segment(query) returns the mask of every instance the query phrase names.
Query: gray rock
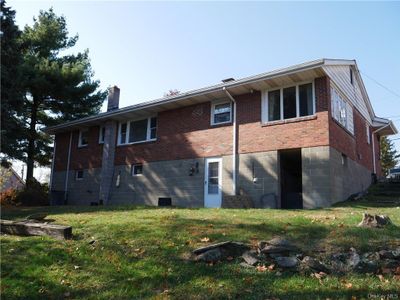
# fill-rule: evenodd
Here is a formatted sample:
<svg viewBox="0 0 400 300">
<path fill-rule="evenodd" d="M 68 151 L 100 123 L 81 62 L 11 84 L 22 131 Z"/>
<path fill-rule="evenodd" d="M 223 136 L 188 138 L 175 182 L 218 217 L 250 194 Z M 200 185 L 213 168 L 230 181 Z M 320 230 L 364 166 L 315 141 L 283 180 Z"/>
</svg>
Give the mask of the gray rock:
<svg viewBox="0 0 400 300">
<path fill-rule="evenodd" d="M 278 237 L 277 237 L 268 241 L 264 241 L 260 242 L 258 246 L 259 246 L 260 252 L 267 254 L 276 253 L 278 253 L 297 252 L 299 249 L 289 241 L 285 239 Z"/>
<path fill-rule="evenodd" d="M 295 267 L 299 264 L 299 260 L 295 257 L 276 257 L 275 260 L 278 265 L 278 266 L 286 268 L 291 268 Z"/>
<path fill-rule="evenodd" d="M 222 242 L 209 245 L 208 245 L 204 247 L 196 248 L 198 249 L 193 250 L 193 253 L 197 255 L 212 249 L 218 248 L 220 247 L 228 244 L 232 242 L 230 241 L 225 241 L 227 242 Z"/>
<path fill-rule="evenodd" d="M 400 259 L 400 248 L 398 248 L 394 250 L 393 249 L 392 254 L 395 259 Z"/>
<path fill-rule="evenodd" d="M 218 248 L 214 248 L 200 254 L 196 257 L 196 261 L 203 261 L 208 263 L 213 262 L 213 263 L 218 261 L 221 260 L 222 256 L 221 250 Z"/>
<path fill-rule="evenodd" d="M 383 261 L 381 265 L 382 265 L 382 268 L 394 269 L 398 267 L 400 267 L 400 262 L 397 260 L 391 259 L 387 259 Z"/>
<path fill-rule="evenodd" d="M 219 247 L 221 250 L 224 256 L 228 256 L 237 257 L 241 256 L 244 252 L 250 249 L 251 248 L 247 245 L 243 243 L 237 242 L 231 242 L 222 245 Z"/>
<path fill-rule="evenodd" d="M 32 220 L 41 221 L 45 219 L 48 215 L 49 214 L 43 213 L 34 213 L 36 214 L 32 214 L 26 217 L 26 220 Z"/>
<path fill-rule="evenodd" d="M 392 259 L 394 258 L 393 251 L 385 250 L 381 250 L 380 252 L 379 250 L 379 255 L 381 259 Z"/>
<path fill-rule="evenodd" d="M 255 251 L 245 251 L 247 252 L 243 253 L 242 257 L 246 263 L 253 266 L 260 261 L 256 258 L 256 254 Z"/>
<path fill-rule="evenodd" d="M 361 260 L 359 264 L 354 268 L 354 271 L 360 273 L 375 273 L 378 271 L 379 267 L 377 261 L 370 260 L 372 261 L 365 260 Z"/>
<path fill-rule="evenodd" d="M 330 271 L 327 267 L 318 260 L 309 256 L 305 256 L 302 261 L 301 261 L 303 265 L 316 271 L 321 272 L 329 273 Z"/>
<path fill-rule="evenodd" d="M 241 266 L 245 268 L 253 268 L 255 267 L 245 262 L 241 262 L 240 265 Z"/>
<path fill-rule="evenodd" d="M 378 228 L 384 227 L 384 226 L 392 224 L 392 223 L 389 217 L 385 215 L 372 215 L 365 213 L 364 212 L 362 221 L 358 224 L 359 227 Z"/>
<path fill-rule="evenodd" d="M 347 260 L 347 264 L 349 269 L 354 269 L 360 262 L 360 257 L 354 248 L 351 248 L 351 252 Z"/>
</svg>

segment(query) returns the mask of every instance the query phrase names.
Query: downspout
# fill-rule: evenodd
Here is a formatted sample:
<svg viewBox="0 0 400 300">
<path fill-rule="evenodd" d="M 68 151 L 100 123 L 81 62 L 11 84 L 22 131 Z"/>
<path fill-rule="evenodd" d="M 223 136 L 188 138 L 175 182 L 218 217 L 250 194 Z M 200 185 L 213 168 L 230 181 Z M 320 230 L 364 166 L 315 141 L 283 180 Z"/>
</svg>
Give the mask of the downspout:
<svg viewBox="0 0 400 300">
<path fill-rule="evenodd" d="M 51 171 L 50 181 L 49 185 L 50 189 L 50 195 L 53 188 L 52 186 L 53 182 L 54 172 L 55 161 L 56 145 L 56 140 L 54 137 L 54 146 L 52 158 Z"/>
<path fill-rule="evenodd" d="M 381 130 L 385 129 L 386 127 L 390 126 L 390 123 L 372 132 L 372 144 L 373 160 L 373 166 L 374 174 L 376 174 L 376 165 L 375 148 L 375 141 L 374 143 L 375 139 L 374 138 L 375 134 Z"/>
<path fill-rule="evenodd" d="M 72 130 L 70 134 L 69 147 L 68 151 L 67 166 L 66 175 L 65 186 L 64 197 L 64 201 L 67 201 L 68 183 L 69 178 L 70 162 L 71 151 L 72 139 Z"/>
<path fill-rule="evenodd" d="M 232 139 L 233 139 L 232 160 L 232 187 L 233 195 L 237 194 L 236 184 L 237 185 L 237 136 L 237 132 L 236 111 L 236 101 L 225 87 L 223 87 L 223 90 L 229 98 L 233 103 L 233 112 L 232 116 L 233 128 L 233 134 Z"/>
</svg>

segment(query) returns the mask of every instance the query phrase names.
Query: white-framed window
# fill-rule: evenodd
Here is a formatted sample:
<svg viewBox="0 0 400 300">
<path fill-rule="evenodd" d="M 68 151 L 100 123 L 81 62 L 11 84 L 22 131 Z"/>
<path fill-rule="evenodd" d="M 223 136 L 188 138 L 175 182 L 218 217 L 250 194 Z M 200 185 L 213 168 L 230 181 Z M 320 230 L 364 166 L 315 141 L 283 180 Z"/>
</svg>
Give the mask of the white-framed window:
<svg viewBox="0 0 400 300">
<path fill-rule="evenodd" d="M 84 171 L 82 170 L 76 170 L 75 173 L 75 179 L 78 180 L 83 180 L 84 176 Z"/>
<path fill-rule="evenodd" d="M 216 125 L 221 124 L 230 123 L 232 119 L 232 102 L 228 101 L 220 101 L 216 102 L 213 102 L 211 106 L 211 125 Z"/>
<path fill-rule="evenodd" d="M 354 135 L 353 107 L 352 109 L 352 107 L 337 90 L 333 87 L 331 87 L 331 99 L 332 117 L 352 134 Z"/>
<path fill-rule="evenodd" d="M 99 131 L 99 144 L 103 144 L 104 143 L 105 133 L 105 126 L 100 126 Z"/>
<path fill-rule="evenodd" d="M 118 137 L 118 145 L 131 144 L 139 143 L 148 141 L 152 141 L 156 140 L 157 134 L 157 117 L 151 117 L 143 119 L 128 121 L 119 124 Z"/>
<path fill-rule="evenodd" d="M 86 130 L 80 130 L 79 133 L 78 147 L 84 147 L 88 145 L 88 139 L 89 133 L 88 129 L 84 129 Z"/>
<path fill-rule="evenodd" d="M 370 144 L 371 142 L 371 138 L 370 129 L 368 123 L 366 123 L 366 129 L 367 143 Z"/>
<path fill-rule="evenodd" d="M 131 167 L 131 175 L 134 176 L 141 176 L 143 173 L 143 165 L 141 164 L 133 164 Z"/>
<path fill-rule="evenodd" d="M 313 115 L 315 114 L 315 105 L 314 82 L 307 82 L 295 85 L 274 89 L 262 91 L 262 119 L 264 123 L 269 122 L 296 118 Z"/>
</svg>

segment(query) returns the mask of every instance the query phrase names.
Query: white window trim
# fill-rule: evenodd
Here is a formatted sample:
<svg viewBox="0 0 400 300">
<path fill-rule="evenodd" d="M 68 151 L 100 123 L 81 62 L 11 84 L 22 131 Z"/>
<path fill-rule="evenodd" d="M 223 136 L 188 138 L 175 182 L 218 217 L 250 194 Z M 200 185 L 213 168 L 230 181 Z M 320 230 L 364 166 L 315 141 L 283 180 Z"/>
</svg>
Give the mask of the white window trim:
<svg viewBox="0 0 400 300">
<path fill-rule="evenodd" d="M 124 122 L 119 122 L 118 129 L 118 131 L 117 146 L 121 146 L 128 145 L 144 143 L 154 141 L 158 140 L 157 139 L 157 135 L 156 133 L 156 138 L 151 139 L 150 137 L 151 133 L 151 128 L 150 130 L 151 123 L 151 119 L 153 118 L 157 118 L 157 117 L 158 116 L 154 115 L 147 118 L 147 125 L 146 140 L 134 142 L 128 142 L 129 138 L 130 130 L 130 123 L 133 122 L 142 120 L 145 118 L 140 118 L 134 119 Z M 121 143 L 121 130 L 122 124 L 126 124 L 125 123 L 127 124 L 125 143 Z M 158 124 L 158 119 L 157 120 L 157 126 Z M 159 126 L 155 127 L 158 128 L 158 127 Z"/>
<path fill-rule="evenodd" d="M 262 91 L 262 105 L 261 110 L 262 108 L 262 123 L 265 124 L 288 120 L 292 120 L 301 119 L 306 117 L 315 116 L 316 114 L 315 84 L 314 80 L 308 81 L 301 82 L 294 84 L 290 84 L 276 88 L 267 89 Z M 299 85 L 312 84 L 312 106 L 313 111 L 312 114 L 305 116 L 300 116 L 300 110 L 299 103 L 300 105 L 299 92 Z M 283 98 L 283 89 L 291 87 L 296 87 L 296 117 L 284 119 Z M 268 108 L 268 93 L 274 91 L 278 90 L 280 91 L 280 119 L 268 121 L 268 117 L 269 113 Z"/>
<path fill-rule="evenodd" d="M 353 136 L 355 136 L 354 114 L 354 108 L 352 105 L 352 103 L 347 97 L 341 90 L 339 87 L 331 82 L 330 93 L 331 110 L 332 112 L 331 118 L 348 133 Z M 334 103 L 332 100 L 332 89 L 333 89 L 345 105 L 345 111 L 346 115 L 345 124 L 343 124 L 337 119 L 336 118 L 334 114 L 334 109 L 333 107 Z M 352 111 L 348 111 L 348 108 L 352 109 L 350 110 Z M 341 110 L 339 113 L 341 114 Z M 349 122 L 351 125 L 350 127 Z M 341 117 L 340 115 L 339 118 Z"/>
<path fill-rule="evenodd" d="M 105 130 L 105 126 L 100 126 L 99 131 L 99 139 L 98 143 L 100 144 L 104 144 L 105 135 L 104 137 L 102 133 L 103 131 L 104 128 Z"/>
<path fill-rule="evenodd" d="M 217 125 L 232 123 L 232 111 L 233 107 L 232 106 L 232 102 L 229 100 L 224 99 L 220 100 L 217 100 L 212 102 L 211 107 L 211 118 L 210 123 L 212 126 Z M 214 116 L 215 106 L 217 105 L 224 104 L 225 104 L 228 103 L 230 104 L 230 117 L 229 121 L 215 123 L 214 120 Z"/>
<path fill-rule="evenodd" d="M 143 176 L 143 164 L 132 164 L 131 167 L 131 176 L 135 177 L 142 176 Z M 134 174 L 135 167 L 137 167 L 138 166 L 142 166 L 142 173 L 140 174 Z"/>
<path fill-rule="evenodd" d="M 84 179 L 84 170 L 77 170 L 75 172 L 75 180 L 78 180 L 79 181 Z M 81 171 L 82 171 L 82 177 L 79 178 L 78 175 L 78 173 Z"/>
<path fill-rule="evenodd" d="M 82 132 L 89 132 L 89 130 L 79 130 L 78 146 L 80 148 L 89 146 L 88 145 L 88 143 L 86 144 L 82 144 Z"/>
</svg>

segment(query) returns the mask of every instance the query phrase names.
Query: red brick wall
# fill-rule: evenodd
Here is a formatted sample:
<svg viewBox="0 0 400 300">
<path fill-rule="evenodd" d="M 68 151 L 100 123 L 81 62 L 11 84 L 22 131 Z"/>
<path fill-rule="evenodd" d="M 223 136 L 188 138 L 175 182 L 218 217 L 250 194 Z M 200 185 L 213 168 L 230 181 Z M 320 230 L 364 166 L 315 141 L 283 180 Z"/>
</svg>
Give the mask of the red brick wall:
<svg viewBox="0 0 400 300">
<path fill-rule="evenodd" d="M 211 103 L 202 103 L 204 104 L 195 105 L 158 113 L 157 141 L 131 145 L 117 146 L 115 154 L 115 165 L 130 164 L 137 162 L 182 159 L 201 157 L 219 156 L 228 154 L 232 152 L 232 128 L 231 124 L 215 126 L 210 126 Z"/>
<path fill-rule="evenodd" d="M 354 136 L 345 130 L 344 128 L 331 118 L 329 122 L 330 132 L 330 145 L 337 150 L 343 153 L 356 162 L 364 166 L 372 172 L 373 170 L 372 147 L 372 141 L 371 144 L 367 144 L 366 121 L 363 116 L 359 113 L 357 109 L 353 108 L 354 130 Z M 370 132 L 372 133 L 371 127 Z M 377 162 L 378 167 L 379 162 Z"/>
<path fill-rule="evenodd" d="M 185 107 L 158 113 L 158 124 L 157 141 L 139 144 L 119 146 L 116 147 L 115 160 L 116 165 L 130 164 L 138 162 L 181 159 L 227 155 L 232 153 L 232 124 L 210 126 L 211 102 Z M 325 77 L 315 79 L 315 90 L 317 115 L 302 121 L 282 122 L 278 124 L 265 126 L 261 125 L 261 93 L 257 92 L 236 96 L 237 101 L 238 145 L 238 153 L 248 153 L 293 148 L 320 146 L 328 145 L 329 141 L 328 131 L 329 87 L 329 80 Z M 91 127 L 89 137 L 89 146 L 84 148 L 78 148 L 78 131 L 73 133 L 73 138 L 71 158 L 71 169 L 88 168 L 94 168 L 101 167 L 102 151 L 102 145 L 98 145 L 98 127 Z M 69 134 L 62 133 L 57 136 L 56 171 L 65 170 L 66 166 L 69 138 Z"/>
<path fill-rule="evenodd" d="M 89 132 L 88 146 L 84 147 L 78 148 L 79 131 L 73 131 L 71 149 L 70 166 L 70 170 L 98 168 L 101 167 L 102 155 L 102 144 L 98 144 L 99 134 L 99 129 L 98 125 L 93 127 L 90 127 Z M 62 133 L 56 135 L 56 145 L 55 168 L 56 171 L 62 171 L 67 169 L 68 151 L 69 148 L 70 132 Z"/>
</svg>

